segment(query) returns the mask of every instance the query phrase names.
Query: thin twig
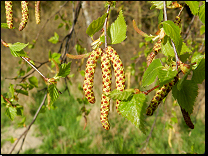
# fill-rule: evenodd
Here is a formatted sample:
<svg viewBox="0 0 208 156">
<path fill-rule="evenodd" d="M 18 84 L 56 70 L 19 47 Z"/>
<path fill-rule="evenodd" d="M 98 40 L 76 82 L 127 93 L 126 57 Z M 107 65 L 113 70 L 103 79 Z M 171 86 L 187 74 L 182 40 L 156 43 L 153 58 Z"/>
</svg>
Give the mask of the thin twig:
<svg viewBox="0 0 208 156">
<path fill-rule="evenodd" d="M 109 12 L 110 8 L 110 3 L 108 6 L 107 12 L 107 16 L 104 23 L 104 29 L 105 43 L 105 50 L 107 47 L 107 24 Z"/>
<path fill-rule="evenodd" d="M 20 56 L 23 60 L 24 60 L 34 69 L 45 79 L 46 77 L 33 65 L 25 58 Z"/>
<path fill-rule="evenodd" d="M 26 78 L 36 71 L 35 69 L 31 72 L 31 73 L 21 78 L 18 79 L 22 79 L 20 83 Z M 50 61 L 47 61 L 42 63 L 37 67 L 36 68 L 37 69 L 41 67 L 41 66 L 49 62 Z"/>
<path fill-rule="evenodd" d="M 188 36 L 190 29 L 194 21 L 196 16 L 194 15 L 185 33 L 184 34 L 183 39 L 185 40 Z"/>
<path fill-rule="evenodd" d="M 61 63 L 65 62 L 63 61 L 66 60 L 66 53 L 68 52 L 69 46 L 69 42 L 72 36 L 72 34 L 74 31 L 75 23 L 76 25 L 78 17 L 81 7 L 82 0 L 81 2 L 80 0 L 77 4 L 76 11 L 75 9 L 73 23 L 72 27 L 69 32 L 70 33 L 66 35 L 62 41 L 61 45 L 59 49 L 58 53 L 61 53 L 62 46 L 64 42 L 65 38 L 66 39 L 65 48 L 64 52 L 60 58 L 61 59 Z"/>
<path fill-rule="evenodd" d="M 21 149 L 23 145 L 25 138 L 27 134 L 27 133 L 32 125 L 35 121 L 41 109 L 45 102 L 47 95 L 47 93 L 46 93 L 41 104 L 38 109 L 35 115 L 36 116 L 34 116 L 32 121 L 28 127 L 20 136 L 17 140 L 16 142 L 9 153 L 10 155 L 12 153 L 20 139 L 23 137 L 21 136 L 24 136 L 23 141 L 20 148 L 18 152 L 18 154 Z"/>
<path fill-rule="evenodd" d="M 171 43 L 174 50 L 176 62 L 176 70 L 178 70 L 178 64 L 180 60 L 177 53 L 174 42 L 173 42 L 171 38 Z M 163 1 L 164 7 L 164 21 L 167 21 L 167 17 L 166 6 L 166 1 Z"/>
</svg>

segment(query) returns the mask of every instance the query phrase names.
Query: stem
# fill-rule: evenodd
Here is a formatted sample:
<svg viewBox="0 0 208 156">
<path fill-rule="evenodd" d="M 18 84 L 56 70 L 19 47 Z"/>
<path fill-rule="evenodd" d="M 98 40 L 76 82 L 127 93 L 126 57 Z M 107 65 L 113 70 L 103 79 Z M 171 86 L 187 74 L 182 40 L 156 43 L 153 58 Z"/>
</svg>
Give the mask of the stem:
<svg viewBox="0 0 208 156">
<path fill-rule="evenodd" d="M 18 154 L 21 149 L 23 144 L 28 131 L 29 131 L 30 128 L 35 121 L 41 109 L 45 102 L 47 95 L 47 93 L 46 93 L 43 100 L 36 113 L 32 121 L 28 127 L 20 136 L 17 140 L 16 142 L 9 153 L 10 155 L 12 153 L 17 144 L 21 138 L 21 137 L 25 135 L 25 138 L 24 136 L 23 141 L 19 151 L 18 150 Z"/>
<path fill-rule="evenodd" d="M 108 5 L 107 14 L 107 16 L 105 20 L 104 26 L 104 30 L 105 42 L 105 50 L 107 47 L 107 22 L 110 8 L 110 5 Z"/>
<path fill-rule="evenodd" d="M 173 42 L 171 38 L 171 43 L 174 50 L 176 61 L 176 70 L 178 70 L 178 63 L 180 60 L 177 53 L 174 42 Z M 164 7 L 164 21 L 167 21 L 167 17 L 166 6 L 166 1 L 163 1 Z"/>
<path fill-rule="evenodd" d="M 24 57 L 20 57 L 24 60 L 34 69 L 45 79 L 47 78 L 34 66 L 26 59 Z"/>
</svg>

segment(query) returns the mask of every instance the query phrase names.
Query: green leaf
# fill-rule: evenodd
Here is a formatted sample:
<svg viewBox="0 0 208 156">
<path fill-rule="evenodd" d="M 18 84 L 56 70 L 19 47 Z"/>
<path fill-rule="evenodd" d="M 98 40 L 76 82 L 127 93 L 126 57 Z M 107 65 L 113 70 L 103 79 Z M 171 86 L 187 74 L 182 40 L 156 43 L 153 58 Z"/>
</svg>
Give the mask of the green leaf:
<svg viewBox="0 0 208 156">
<path fill-rule="evenodd" d="M 158 17 L 158 26 L 163 20 L 163 10 L 160 10 Z M 160 26 L 160 28 L 161 28 L 161 27 Z"/>
<path fill-rule="evenodd" d="M 106 16 L 107 18 L 107 13 L 104 14 L 104 15 L 100 17 L 96 20 L 93 20 L 93 21 L 89 26 L 86 31 L 87 34 L 91 37 L 103 27 L 105 20 Z"/>
<path fill-rule="evenodd" d="M 55 84 L 51 84 L 50 86 L 49 84 L 48 90 L 51 101 L 52 104 L 59 96 L 58 89 L 57 89 Z"/>
<path fill-rule="evenodd" d="M 65 24 L 61 23 L 58 25 L 58 29 L 62 27 L 63 27 L 63 25 Z"/>
<path fill-rule="evenodd" d="M 5 114 L 13 121 L 16 115 L 17 115 L 17 111 L 16 108 L 13 107 L 13 106 L 9 106 L 11 107 L 6 108 Z"/>
<path fill-rule="evenodd" d="M 146 111 L 145 112 L 146 104 L 146 96 L 143 94 L 134 94 L 134 95 L 130 101 L 125 101 L 127 102 L 121 101 L 118 108 L 122 116 L 126 118 L 130 121 L 137 127 L 145 134 L 146 134 L 145 122 L 145 118 L 144 115 Z"/>
<path fill-rule="evenodd" d="M 181 90 L 179 90 L 177 89 L 177 85 L 174 86 L 172 90 L 173 97 L 176 99 L 180 106 L 184 109 L 190 114 L 194 111 L 193 110 L 194 103 L 198 94 L 198 85 L 192 81 L 190 80 L 187 80 L 183 81 L 183 82 Z"/>
<path fill-rule="evenodd" d="M 205 59 L 202 59 L 198 66 L 197 66 L 193 72 L 193 75 L 191 80 L 198 84 L 201 84 L 205 78 Z"/>
<path fill-rule="evenodd" d="M 16 104 L 17 115 L 22 116 L 23 114 L 23 106 L 22 106 L 18 104 Z"/>
<path fill-rule="evenodd" d="M 54 36 L 47 40 L 50 42 L 54 44 L 56 44 L 59 40 L 59 35 L 55 32 L 54 31 Z"/>
<path fill-rule="evenodd" d="M 143 76 L 142 83 L 142 87 L 148 86 L 148 85 L 152 84 L 155 80 L 158 74 L 158 70 L 163 67 L 160 61 L 160 59 L 155 59 L 149 66 L 145 72 Z"/>
<path fill-rule="evenodd" d="M 31 84 L 35 86 L 37 89 L 38 87 L 38 79 L 34 76 L 33 76 L 28 79 L 30 83 Z"/>
<path fill-rule="evenodd" d="M 11 53 L 14 57 L 21 57 L 19 56 L 25 57 L 29 57 L 27 55 L 23 50 L 19 51 L 14 51 L 10 49 Z"/>
<path fill-rule="evenodd" d="M 57 53 L 53 53 L 51 56 L 51 58 L 53 58 L 59 65 L 60 63 L 59 57 L 60 59 L 61 54 Z M 51 62 L 51 67 L 52 69 L 55 65 L 55 64 L 52 60 Z M 51 60 L 51 59 L 50 58 L 50 60 Z"/>
<path fill-rule="evenodd" d="M 17 84 L 17 86 L 21 86 L 22 87 L 26 90 L 28 87 L 28 83 L 24 83 L 20 84 Z"/>
<path fill-rule="evenodd" d="M 197 15 L 199 8 L 199 2 L 197 1 L 185 1 L 185 2 L 189 7 L 192 13 L 192 14 Z M 205 12 L 204 11 L 204 13 L 205 13 Z"/>
<path fill-rule="evenodd" d="M 131 97 L 134 91 L 134 89 L 124 90 L 125 91 L 120 91 L 116 89 L 114 90 L 110 93 L 110 98 L 115 99 L 113 100 L 119 99 L 117 100 L 122 100 L 122 101 L 126 100 Z"/>
<path fill-rule="evenodd" d="M 70 61 L 67 65 L 66 63 L 61 64 L 61 66 L 59 68 L 59 74 L 58 72 L 57 76 L 64 77 L 66 77 L 69 73 L 70 75 L 70 71 L 71 63 Z"/>
<path fill-rule="evenodd" d="M 164 55 L 168 57 L 169 56 L 175 57 L 173 56 L 175 56 L 174 51 L 172 46 L 170 37 L 166 36 L 164 38 L 164 42 L 162 44 L 161 50 Z"/>
<path fill-rule="evenodd" d="M 9 45 L 10 50 L 17 52 L 21 51 L 30 43 L 24 44 L 25 43 L 16 42 L 16 43 Z"/>
<path fill-rule="evenodd" d="M 205 24 L 205 5 L 204 3 L 201 7 L 200 5 L 199 14 L 199 18 L 202 22 L 203 23 Z"/>
<path fill-rule="evenodd" d="M 164 8 L 163 3 L 163 1 L 151 1 L 152 4 L 153 2 L 153 6 L 154 6 L 158 9 L 163 9 Z M 171 1 L 165 1 L 167 2 L 166 5 L 168 6 L 173 2 Z"/>
<path fill-rule="evenodd" d="M 202 59 L 205 58 L 205 55 L 200 54 L 202 53 L 196 52 L 195 52 L 192 57 L 191 59 L 191 63 L 195 63 L 195 61 L 198 65 Z"/>
<path fill-rule="evenodd" d="M 176 45 L 177 46 L 179 45 L 180 37 L 180 31 L 179 27 L 175 25 L 173 21 L 167 20 L 169 21 L 166 21 L 162 22 L 164 30 L 167 36 L 169 36 L 173 41 Z"/>
<path fill-rule="evenodd" d="M 190 53 L 192 53 L 192 51 L 188 48 L 184 42 L 182 42 L 182 47 L 180 52 L 177 53 L 181 55 L 187 52 Z"/>
<path fill-rule="evenodd" d="M 127 28 L 126 23 L 124 19 L 122 10 L 120 10 L 118 18 L 116 19 L 114 23 L 113 22 L 110 28 L 111 37 L 112 41 L 112 44 L 115 44 L 120 43 L 126 39 L 126 30 Z"/>
<path fill-rule="evenodd" d="M 165 70 L 163 69 L 159 70 L 158 74 L 159 82 L 160 80 L 159 87 L 160 88 L 164 85 L 168 83 L 173 80 L 176 75 L 177 75 L 177 71 L 172 69 L 173 68 L 169 68 L 167 71 L 167 69 Z"/>
<path fill-rule="evenodd" d="M 28 91 L 26 90 L 19 89 L 15 89 L 15 92 L 20 93 L 24 95 L 28 96 Z"/>
</svg>

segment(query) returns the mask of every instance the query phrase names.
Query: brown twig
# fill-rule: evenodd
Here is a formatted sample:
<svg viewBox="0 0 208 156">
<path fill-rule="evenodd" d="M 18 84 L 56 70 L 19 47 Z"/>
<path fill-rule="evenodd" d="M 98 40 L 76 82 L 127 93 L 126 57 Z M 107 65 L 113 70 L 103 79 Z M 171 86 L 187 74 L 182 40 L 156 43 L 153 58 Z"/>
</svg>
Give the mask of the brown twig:
<svg viewBox="0 0 208 156">
<path fill-rule="evenodd" d="M 41 104 L 40 105 L 35 115 L 36 116 L 34 116 L 32 121 L 28 127 L 20 136 L 16 141 L 16 142 L 13 146 L 10 152 L 8 153 L 11 154 L 12 153 L 20 139 L 24 136 L 22 143 L 19 150 L 18 149 L 17 155 L 19 153 L 22 148 L 24 141 L 29 130 L 32 125 L 35 121 L 41 109 L 45 102 L 47 95 L 47 93 L 46 93 Z"/>
<path fill-rule="evenodd" d="M 186 38 L 187 38 L 191 27 L 193 23 L 196 16 L 194 15 L 185 33 L 184 34 L 183 39 L 186 40 Z"/>
<path fill-rule="evenodd" d="M 81 7 L 81 5 L 82 1 L 78 1 L 75 12 L 74 11 L 74 16 L 72 28 L 70 29 L 69 34 L 67 34 L 61 42 L 62 42 L 59 49 L 58 53 L 61 53 L 62 46 L 65 40 L 66 40 L 64 53 L 62 55 L 60 58 L 61 59 L 61 63 L 62 63 L 66 61 L 66 53 L 68 52 L 69 46 L 69 42 L 71 38 L 74 31 L 74 28 L 77 21 L 78 17 Z"/>
<path fill-rule="evenodd" d="M 107 24 L 109 13 L 110 7 L 110 3 L 108 6 L 106 19 L 105 20 L 103 28 L 104 28 L 105 44 L 105 50 L 107 47 Z"/>
</svg>

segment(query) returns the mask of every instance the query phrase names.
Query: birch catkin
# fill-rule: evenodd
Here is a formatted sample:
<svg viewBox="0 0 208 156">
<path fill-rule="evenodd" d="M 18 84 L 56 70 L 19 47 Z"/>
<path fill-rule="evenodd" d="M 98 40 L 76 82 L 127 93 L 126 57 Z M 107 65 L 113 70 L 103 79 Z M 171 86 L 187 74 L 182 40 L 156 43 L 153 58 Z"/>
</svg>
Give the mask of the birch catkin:
<svg viewBox="0 0 208 156">
<path fill-rule="evenodd" d="M 108 130 L 110 129 L 110 125 L 108 119 L 109 110 L 110 106 L 110 97 L 106 96 L 110 94 L 111 88 L 111 76 L 112 78 L 111 71 L 111 67 L 110 60 L 107 55 L 107 54 L 103 52 L 101 56 L 101 61 L 102 77 L 102 82 L 103 86 L 102 91 L 103 91 L 101 101 L 101 107 L 100 111 L 101 113 L 100 120 L 103 126 L 106 130 Z"/>
<path fill-rule="evenodd" d="M 10 29 L 14 28 L 13 27 L 13 14 L 12 5 L 12 1 L 5 1 L 5 5 L 6 15 L 6 19 L 9 30 Z"/>
<path fill-rule="evenodd" d="M 22 16 L 21 22 L 19 26 L 19 31 L 22 31 L 25 27 L 27 23 L 29 15 L 28 10 L 28 2 L 26 1 L 21 1 L 22 15 Z"/>
<path fill-rule="evenodd" d="M 97 62 L 97 58 L 98 59 L 102 52 L 103 51 L 99 48 L 95 49 L 97 50 L 93 50 L 88 59 L 86 64 L 85 77 L 83 85 L 83 89 L 86 97 L 91 104 L 95 103 L 95 98 L 93 90 L 93 88 L 94 74 Z"/>
<path fill-rule="evenodd" d="M 179 78 L 178 76 L 179 75 L 175 76 L 173 80 L 170 83 L 166 84 L 159 89 L 156 93 L 156 94 L 151 101 L 150 105 L 147 107 L 146 111 L 146 115 L 151 116 L 152 116 L 154 112 L 157 108 L 161 102 L 168 94 L 172 89 L 172 88 L 177 82 Z"/>
<path fill-rule="evenodd" d="M 106 50 L 106 52 L 108 56 L 112 63 L 114 70 L 115 75 L 116 87 L 117 90 L 123 91 L 125 87 L 125 77 L 124 68 L 121 60 L 119 56 L 115 50 L 110 46 L 108 46 Z M 118 100 L 116 100 L 116 109 L 119 114 L 120 114 L 118 110 L 118 108 L 120 101 Z"/>
<path fill-rule="evenodd" d="M 35 14 L 36 24 L 39 24 L 40 22 L 40 1 L 35 1 Z"/>
</svg>

